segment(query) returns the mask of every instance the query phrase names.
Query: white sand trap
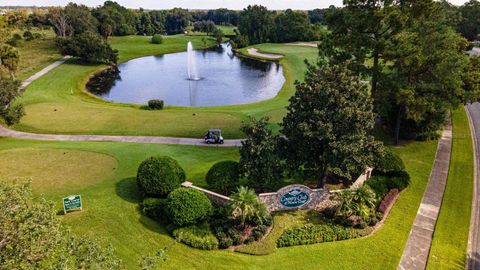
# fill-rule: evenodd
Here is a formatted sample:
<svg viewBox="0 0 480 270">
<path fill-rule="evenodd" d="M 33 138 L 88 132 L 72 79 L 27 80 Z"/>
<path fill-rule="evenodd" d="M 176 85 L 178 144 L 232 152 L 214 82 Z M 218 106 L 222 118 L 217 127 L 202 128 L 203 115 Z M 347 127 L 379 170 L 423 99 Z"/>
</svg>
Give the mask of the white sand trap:
<svg viewBox="0 0 480 270">
<path fill-rule="evenodd" d="M 286 45 L 301 46 L 316 47 L 314 48 L 318 47 L 318 43 L 314 42 L 293 42 L 291 43 L 286 43 Z"/>
<path fill-rule="evenodd" d="M 266 58 L 275 59 L 279 59 L 283 57 L 283 55 L 276 54 L 272 54 L 257 52 L 259 51 L 255 48 L 249 48 L 247 50 L 250 55 L 255 56 Z"/>
</svg>

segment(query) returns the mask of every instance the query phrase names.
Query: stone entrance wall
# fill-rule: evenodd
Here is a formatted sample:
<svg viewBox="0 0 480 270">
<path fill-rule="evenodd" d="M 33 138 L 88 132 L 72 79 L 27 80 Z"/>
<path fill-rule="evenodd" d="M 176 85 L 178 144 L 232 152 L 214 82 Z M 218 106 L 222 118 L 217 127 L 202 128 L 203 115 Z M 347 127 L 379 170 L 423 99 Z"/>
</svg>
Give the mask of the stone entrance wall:
<svg viewBox="0 0 480 270">
<path fill-rule="evenodd" d="M 303 185 L 295 184 L 284 187 L 276 192 L 268 193 L 263 193 L 258 195 L 259 199 L 266 204 L 269 211 L 271 212 L 291 210 L 298 209 L 313 209 L 315 208 L 324 201 L 329 199 L 330 193 L 327 189 L 312 189 Z M 309 198 L 305 204 L 299 206 L 293 207 L 287 207 L 283 205 L 280 201 L 283 196 L 292 190 L 299 191 L 303 192 L 309 195 Z"/>
</svg>

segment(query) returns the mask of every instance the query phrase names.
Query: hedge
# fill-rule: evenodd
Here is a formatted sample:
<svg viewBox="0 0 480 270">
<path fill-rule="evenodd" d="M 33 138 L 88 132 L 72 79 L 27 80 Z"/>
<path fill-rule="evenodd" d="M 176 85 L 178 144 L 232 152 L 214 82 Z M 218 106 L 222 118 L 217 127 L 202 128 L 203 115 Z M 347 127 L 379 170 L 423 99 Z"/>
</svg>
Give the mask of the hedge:
<svg viewBox="0 0 480 270">
<path fill-rule="evenodd" d="M 209 188 L 215 191 L 220 192 L 227 195 L 234 191 L 239 185 L 239 166 L 238 162 L 232 161 L 222 161 L 213 165 L 208 172 L 206 176 L 206 181 L 209 186 Z"/>
<path fill-rule="evenodd" d="M 164 102 L 163 100 L 159 100 L 155 99 L 153 100 L 149 100 L 148 103 L 148 107 L 153 110 L 162 110 L 164 107 Z"/>
<path fill-rule="evenodd" d="M 200 191 L 192 189 L 184 188 L 178 188 L 169 194 L 167 198 L 167 206 L 168 214 L 170 219 L 175 225 L 179 226 L 183 226 L 192 225 L 207 219 L 211 215 L 212 211 L 212 205 L 210 201 L 205 194 Z"/>
<path fill-rule="evenodd" d="M 208 224 L 203 224 L 199 226 L 194 225 L 177 229 L 173 231 L 173 235 L 177 241 L 178 241 L 195 248 L 207 250 L 210 250 L 218 248 L 219 243 L 217 239 L 210 230 Z"/>
<path fill-rule="evenodd" d="M 381 155 L 380 155 L 376 157 L 374 166 L 375 168 L 375 172 L 378 173 L 382 174 L 400 172 L 405 170 L 405 166 L 401 158 L 394 152 L 390 149 L 386 148 L 383 156 Z"/>
<path fill-rule="evenodd" d="M 140 190 L 143 194 L 149 197 L 165 197 L 173 190 L 181 186 L 181 183 L 185 181 L 186 178 L 185 173 L 177 161 L 169 157 L 164 156 L 162 157 L 151 157 L 143 161 L 140 165 L 137 172 L 137 183 Z"/>
<path fill-rule="evenodd" d="M 328 224 L 323 225 L 305 225 L 304 227 L 300 227 L 286 230 L 279 238 L 277 241 L 277 247 L 285 247 L 299 245 L 304 245 L 335 241 L 350 239 L 360 237 L 359 232 L 354 229 L 350 228 L 346 228 L 338 225 Z"/>
</svg>

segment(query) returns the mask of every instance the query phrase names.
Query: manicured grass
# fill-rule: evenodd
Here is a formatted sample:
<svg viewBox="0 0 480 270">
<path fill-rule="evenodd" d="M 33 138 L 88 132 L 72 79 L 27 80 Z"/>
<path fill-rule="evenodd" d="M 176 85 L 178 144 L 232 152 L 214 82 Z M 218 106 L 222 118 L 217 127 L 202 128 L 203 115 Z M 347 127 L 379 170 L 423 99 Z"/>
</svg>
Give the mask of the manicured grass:
<svg viewBox="0 0 480 270">
<path fill-rule="evenodd" d="M 109 155 L 117 159 L 117 168 L 113 177 L 105 175 L 81 188 L 67 184 L 63 190 L 50 189 L 44 193 L 48 198 L 55 201 L 60 210 L 62 197 L 71 194 L 81 194 L 84 202 L 84 211 L 72 213 L 63 218 L 66 224 L 70 225 L 73 232 L 88 235 L 106 243 L 111 243 L 127 269 L 138 268 L 138 261 L 142 255 L 154 252 L 162 248 L 173 244 L 174 240 L 169 236 L 164 227 L 150 219 L 142 216 L 138 209 L 139 195 L 137 191 L 135 179 L 137 167 L 142 160 L 151 155 L 167 155 L 176 158 L 186 170 L 188 179 L 201 186 L 205 186 L 203 179 L 210 166 L 220 160 L 238 160 L 238 149 L 118 143 L 66 142 L 42 142 L 5 139 L 0 139 L 0 151 L 24 148 L 48 151 L 55 149 L 74 151 L 87 151 Z M 344 241 L 277 249 L 272 254 L 264 256 L 254 256 L 224 250 L 208 251 L 197 250 L 178 243 L 167 251 L 167 260 L 161 264 L 161 269 L 335 269 L 393 269 L 397 266 L 427 182 L 436 149 L 436 142 L 412 142 L 394 150 L 401 155 L 412 178 L 411 186 L 402 193 L 383 227 L 371 237 Z M 35 165 L 35 163 L 45 163 L 43 158 L 28 161 L 33 167 L 42 168 L 46 165 Z M 67 183 L 76 177 L 70 174 L 64 179 Z M 63 172 L 62 168 L 57 169 Z"/>
<path fill-rule="evenodd" d="M 17 47 L 20 56 L 17 73 L 17 80 L 24 80 L 45 67 L 52 62 L 63 57 L 59 54 L 54 41 L 55 33 L 51 30 L 42 30 L 32 29 L 31 33 L 42 33 L 45 37 L 40 39 L 36 39 L 31 41 L 26 41 L 22 40 Z M 23 35 L 23 31 L 14 31 L 22 35 Z"/>
<path fill-rule="evenodd" d="M 227 26 L 221 25 L 217 25 L 217 29 L 218 27 L 224 34 L 225 35 L 235 35 L 235 34 L 234 30 L 238 27 L 232 26 Z"/>
<path fill-rule="evenodd" d="M 446 188 L 435 231 L 429 258 L 428 263 L 428 269 L 464 269 L 466 260 L 467 246 L 468 240 L 472 198 L 473 176 L 473 153 L 471 135 L 468 120 L 464 109 L 461 108 L 453 112 L 452 116 L 453 132 L 453 143 L 450 167 Z"/>
<path fill-rule="evenodd" d="M 237 253 L 238 252 L 255 255 L 265 255 L 273 253 L 277 250 L 276 242 L 283 232 L 288 229 L 302 226 L 310 223 L 321 224 L 319 216 L 312 211 L 301 210 L 303 211 L 296 211 L 280 213 L 274 216 L 274 225 L 271 231 L 265 238 L 261 240 L 248 245 L 243 246 L 237 249 Z"/>
<path fill-rule="evenodd" d="M 305 59 L 314 60 L 317 56 L 317 48 L 284 45 L 278 44 L 262 44 L 255 47 L 268 52 L 285 54 L 285 58 L 281 60 L 286 78 L 286 83 L 276 98 L 253 104 L 232 106 L 195 108 L 183 107 L 169 107 L 161 111 L 146 111 L 141 109 L 139 105 L 120 104 L 107 102 L 92 96 L 84 91 L 84 85 L 92 73 L 99 70 L 102 66 L 88 66 L 76 64 L 72 61 L 58 67 L 31 84 L 26 90 L 21 100 L 26 106 L 26 116 L 13 128 L 25 131 L 43 133 L 88 134 L 141 135 L 151 135 L 189 137 L 201 137 L 208 128 L 219 128 L 224 130 L 225 139 L 244 137 L 239 129 L 242 123 L 250 117 L 256 117 L 267 116 L 271 117 L 272 127 L 278 129 L 277 123 L 281 121 L 290 96 L 294 94 L 294 81 L 303 79 L 303 75 L 306 67 L 304 63 Z M 187 41 L 191 40 L 197 48 L 202 45 L 202 37 L 177 35 L 165 37 L 163 45 L 151 44 L 148 37 L 137 36 L 115 37 L 110 39 L 114 47 L 120 51 L 120 60 L 124 61 L 136 57 L 155 54 L 168 53 L 185 50 Z"/>
</svg>

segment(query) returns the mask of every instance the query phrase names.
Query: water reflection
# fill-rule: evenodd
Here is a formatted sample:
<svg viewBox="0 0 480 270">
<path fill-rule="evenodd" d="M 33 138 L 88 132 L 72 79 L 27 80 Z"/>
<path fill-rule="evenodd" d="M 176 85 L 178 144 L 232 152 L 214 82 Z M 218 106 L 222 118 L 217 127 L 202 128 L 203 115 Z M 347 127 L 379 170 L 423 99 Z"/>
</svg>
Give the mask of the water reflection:
<svg viewBox="0 0 480 270">
<path fill-rule="evenodd" d="M 281 65 L 271 62 L 263 62 L 250 59 L 241 59 L 234 54 L 228 45 L 224 44 L 220 46 L 211 48 L 207 50 L 194 51 L 199 72 L 203 79 L 199 81 L 191 81 L 187 80 L 186 52 L 139 58 L 120 64 L 117 73 L 111 72 L 103 72 L 100 76 L 96 76 L 88 84 L 88 89 L 96 95 L 111 101 L 126 103 L 146 104 L 151 99 L 163 99 L 167 105 L 184 106 L 213 106 L 251 103 L 274 97 L 281 88 L 285 81 Z"/>
</svg>

